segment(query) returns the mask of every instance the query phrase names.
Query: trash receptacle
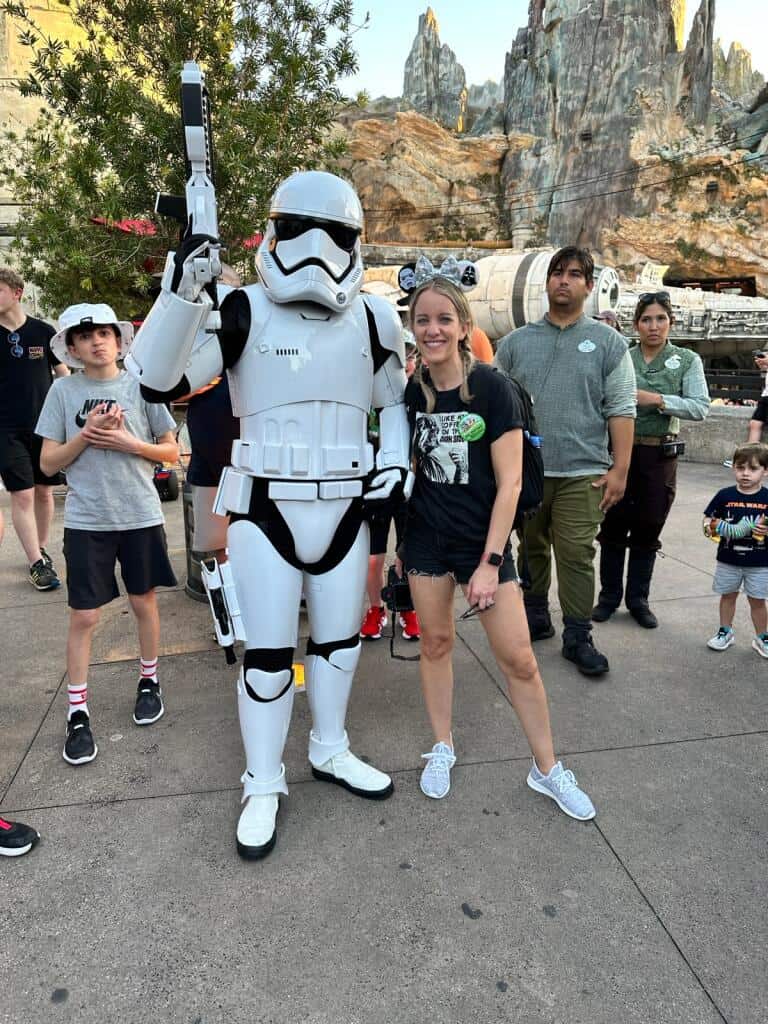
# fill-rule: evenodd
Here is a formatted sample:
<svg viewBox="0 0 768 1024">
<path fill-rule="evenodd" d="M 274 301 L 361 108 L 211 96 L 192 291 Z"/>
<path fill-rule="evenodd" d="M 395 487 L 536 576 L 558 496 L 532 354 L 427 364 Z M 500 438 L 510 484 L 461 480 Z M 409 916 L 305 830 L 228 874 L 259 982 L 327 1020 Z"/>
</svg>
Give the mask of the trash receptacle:
<svg viewBox="0 0 768 1024">
<path fill-rule="evenodd" d="M 213 557 L 213 552 L 200 552 L 193 550 L 194 527 L 193 486 L 186 481 L 183 486 L 183 505 L 187 574 L 185 589 L 186 594 L 194 600 L 204 602 L 208 600 L 203 582 L 201 568 L 201 560 Z"/>
</svg>

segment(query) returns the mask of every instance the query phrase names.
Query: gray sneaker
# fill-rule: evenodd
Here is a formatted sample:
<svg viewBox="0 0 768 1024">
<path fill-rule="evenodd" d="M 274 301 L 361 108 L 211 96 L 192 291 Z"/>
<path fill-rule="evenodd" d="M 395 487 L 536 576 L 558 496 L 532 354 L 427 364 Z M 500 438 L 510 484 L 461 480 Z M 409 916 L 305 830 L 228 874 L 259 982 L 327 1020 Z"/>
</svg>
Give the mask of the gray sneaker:
<svg viewBox="0 0 768 1024">
<path fill-rule="evenodd" d="M 594 818 L 596 813 L 594 806 L 585 792 L 578 787 L 573 771 L 565 769 L 559 760 L 546 776 L 541 772 L 534 761 L 526 781 L 530 788 L 553 799 L 564 813 L 578 820 L 585 821 Z"/>
<path fill-rule="evenodd" d="M 440 799 L 446 796 L 450 789 L 450 772 L 456 761 L 453 749 L 443 742 L 437 742 L 430 752 L 422 756 L 427 762 L 420 779 L 420 787 L 425 796 L 435 799 Z"/>
<path fill-rule="evenodd" d="M 735 633 L 731 627 L 724 626 L 720 626 L 716 634 L 711 637 L 707 642 L 707 646 L 713 650 L 722 652 L 729 648 L 735 641 Z"/>
</svg>

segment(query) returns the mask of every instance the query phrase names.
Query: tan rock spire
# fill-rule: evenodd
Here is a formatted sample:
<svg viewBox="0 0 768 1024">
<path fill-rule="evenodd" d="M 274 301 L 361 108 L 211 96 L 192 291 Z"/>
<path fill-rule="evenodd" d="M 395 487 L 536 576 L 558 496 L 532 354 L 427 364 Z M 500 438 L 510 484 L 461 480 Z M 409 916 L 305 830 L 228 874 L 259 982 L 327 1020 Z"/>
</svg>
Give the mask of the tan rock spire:
<svg viewBox="0 0 768 1024">
<path fill-rule="evenodd" d="M 439 24 L 435 15 L 431 7 L 428 7 L 425 16 L 426 26 L 433 29 L 439 36 Z"/>
<path fill-rule="evenodd" d="M 678 50 L 683 50 L 685 43 L 685 12 L 686 4 L 685 0 L 671 0 L 672 15 L 675 31 L 675 37 Z"/>
</svg>

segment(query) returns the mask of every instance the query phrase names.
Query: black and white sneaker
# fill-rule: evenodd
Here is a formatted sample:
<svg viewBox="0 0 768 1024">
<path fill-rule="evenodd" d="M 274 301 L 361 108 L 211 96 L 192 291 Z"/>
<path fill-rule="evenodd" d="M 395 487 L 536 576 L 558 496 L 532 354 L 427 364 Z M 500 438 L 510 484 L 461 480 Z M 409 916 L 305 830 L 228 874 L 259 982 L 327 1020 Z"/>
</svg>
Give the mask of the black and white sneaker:
<svg viewBox="0 0 768 1024">
<path fill-rule="evenodd" d="M 64 760 L 73 765 L 79 765 L 92 761 L 98 753 L 98 749 L 94 741 L 90 726 L 89 716 L 83 711 L 75 711 L 67 723 L 67 734 L 63 754 Z"/>
<path fill-rule="evenodd" d="M 0 817 L 0 856 L 17 857 L 28 853 L 39 840 L 40 836 L 36 830 L 27 825 L 17 822 L 12 822 Z"/>
<path fill-rule="evenodd" d="M 156 722 L 165 713 L 159 683 L 148 680 L 142 680 L 139 684 L 133 718 L 134 723 L 142 727 Z"/>
<path fill-rule="evenodd" d="M 51 557 L 49 553 L 41 546 L 40 551 L 44 562 L 48 567 L 49 569 L 53 569 L 53 562 Z"/>
<path fill-rule="evenodd" d="M 61 584 L 58 576 L 52 565 L 50 565 L 42 558 L 29 567 L 29 582 L 39 591 L 49 591 L 59 588 Z"/>
</svg>

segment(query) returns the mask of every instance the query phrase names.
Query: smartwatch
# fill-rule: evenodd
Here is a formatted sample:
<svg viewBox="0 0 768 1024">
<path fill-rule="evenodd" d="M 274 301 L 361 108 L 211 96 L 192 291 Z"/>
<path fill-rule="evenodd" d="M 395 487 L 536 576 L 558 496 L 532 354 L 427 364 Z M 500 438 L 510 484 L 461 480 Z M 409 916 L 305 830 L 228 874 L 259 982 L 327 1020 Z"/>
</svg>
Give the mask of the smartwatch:
<svg viewBox="0 0 768 1024">
<path fill-rule="evenodd" d="M 485 554 L 484 561 L 490 565 L 497 568 L 501 566 L 503 562 L 503 555 L 496 552 L 490 552 Z"/>
</svg>

